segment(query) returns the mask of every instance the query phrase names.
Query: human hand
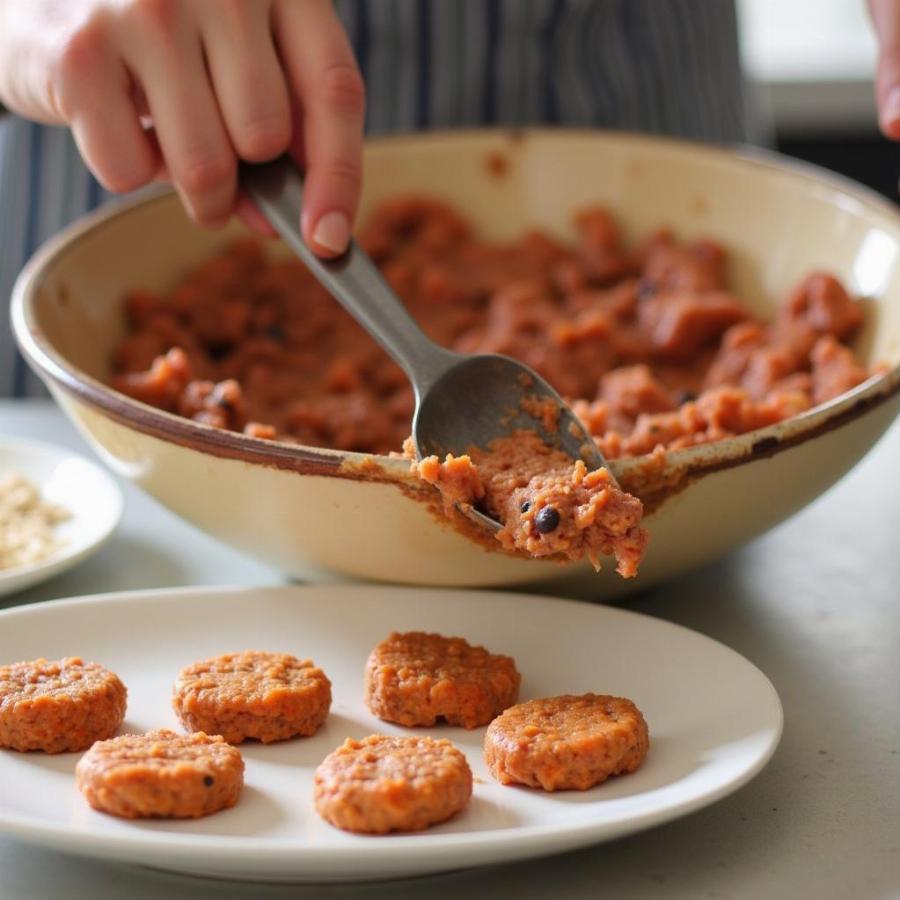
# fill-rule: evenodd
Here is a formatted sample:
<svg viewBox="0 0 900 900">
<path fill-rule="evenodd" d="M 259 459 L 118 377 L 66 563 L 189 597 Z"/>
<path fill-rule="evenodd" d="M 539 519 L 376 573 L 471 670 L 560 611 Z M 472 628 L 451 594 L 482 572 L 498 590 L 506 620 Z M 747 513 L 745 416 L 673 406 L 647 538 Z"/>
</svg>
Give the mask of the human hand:
<svg viewBox="0 0 900 900">
<path fill-rule="evenodd" d="M 869 8 L 879 44 L 879 57 L 876 78 L 876 95 L 878 107 L 880 127 L 885 136 L 894 140 L 900 140 L 900 0 L 868 0 Z"/>
<path fill-rule="evenodd" d="M 13 111 L 41 122 L 70 125 L 82 155 L 101 184 L 115 192 L 128 192 L 160 178 L 172 181 L 193 220 L 211 227 L 223 226 L 236 211 L 258 229 L 271 231 L 259 212 L 237 190 L 237 160 L 260 162 L 290 151 L 306 170 L 303 237 L 321 256 L 337 255 L 345 249 L 359 196 L 364 102 L 363 86 L 348 40 L 328 0 L 0 0 L 0 99 Z"/>
</svg>

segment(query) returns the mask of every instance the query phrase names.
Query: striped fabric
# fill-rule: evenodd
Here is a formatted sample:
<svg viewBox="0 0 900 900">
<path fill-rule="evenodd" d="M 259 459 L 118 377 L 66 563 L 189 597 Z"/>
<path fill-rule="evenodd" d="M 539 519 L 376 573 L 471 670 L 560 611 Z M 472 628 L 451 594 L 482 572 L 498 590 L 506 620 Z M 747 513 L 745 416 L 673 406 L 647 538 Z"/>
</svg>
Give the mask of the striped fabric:
<svg viewBox="0 0 900 900">
<path fill-rule="evenodd" d="M 718 141 L 738 141 L 749 139 L 738 50 L 735 9 L 732 0 L 336 0 L 335 6 L 345 24 L 366 82 L 368 95 L 367 130 L 372 133 L 483 125 L 548 124 L 615 127 Z M 68 222 L 109 198 L 80 162 L 69 132 L 4 116 L 0 122 L 0 304 L 5 305 L 17 273 L 36 247 Z M 15 352 L 5 312 L 0 317 L 0 395 L 35 395 L 43 389 Z"/>
</svg>

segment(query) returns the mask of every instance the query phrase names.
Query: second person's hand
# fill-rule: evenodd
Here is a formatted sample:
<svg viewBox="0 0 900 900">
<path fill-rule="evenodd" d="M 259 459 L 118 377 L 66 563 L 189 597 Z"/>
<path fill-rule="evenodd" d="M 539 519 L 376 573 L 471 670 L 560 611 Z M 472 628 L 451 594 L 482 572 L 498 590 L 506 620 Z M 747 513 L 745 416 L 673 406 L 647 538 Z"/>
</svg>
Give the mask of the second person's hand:
<svg viewBox="0 0 900 900">
<path fill-rule="evenodd" d="M 893 140 L 900 140 L 900 0 L 868 0 L 869 7 L 879 46 L 879 55 L 875 84 L 880 126 L 885 136 Z"/>
<path fill-rule="evenodd" d="M 111 191 L 127 192 L 162 177 L 174 183 L 190 216 L 198 223 L 213 227 L 223 225 L 236 211 L 257 228 L 265 228 L 261 215 L 237 191 L 237 161 L 264 161 L 289 150 L 307 171 L 303 231 L 305 240 L 321 255 L 337 255 L 345 249 L 359 196 L 364 105 L 364 89 L 348 40 L 329 0 L 27 0 L 0 0 L 0 100 L 26 117 L 70 126 L 84 158 L 99 181 Z"/>
</svg>

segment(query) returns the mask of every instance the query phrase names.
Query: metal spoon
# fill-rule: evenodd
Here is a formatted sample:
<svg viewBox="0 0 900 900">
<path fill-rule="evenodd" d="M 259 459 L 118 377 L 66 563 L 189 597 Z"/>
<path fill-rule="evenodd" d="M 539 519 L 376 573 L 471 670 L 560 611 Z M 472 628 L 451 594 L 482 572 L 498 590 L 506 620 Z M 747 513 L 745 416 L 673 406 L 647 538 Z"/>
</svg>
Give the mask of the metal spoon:
<svg viewBox="0 0 900 900">
<path fill-rule="evenodd" d="M 335 259 L 320 259 L 305 243 L 300 232 L 303 185 L 302 176 L 292 161 L 284 157 L 269 163 L 241 166 L 240 182 L 283 239 L 327 289 L 405 371 L 414 388 L 416 404 L 412 430 L 417 456 L 463 454 L 473 445 L 484 448 L 493 440 L 521 429 L 536 430 L 546 444 L 557 447 L 574 459 L 582 459 L 590 470 L 609 466 L 589 435 L 555 390 L 529 367 L 504 355 L 463 355 L 438 346 L 424 334 L 364 251 L 352 240 L 345 254 Z M 548 397 L 559 409 L 556 430 L 550 430 L 524 407 Z M 474 509 L 465 511 L 480 524 L 496 532 L 501 526 L 496 520 Z"/>
</svg>

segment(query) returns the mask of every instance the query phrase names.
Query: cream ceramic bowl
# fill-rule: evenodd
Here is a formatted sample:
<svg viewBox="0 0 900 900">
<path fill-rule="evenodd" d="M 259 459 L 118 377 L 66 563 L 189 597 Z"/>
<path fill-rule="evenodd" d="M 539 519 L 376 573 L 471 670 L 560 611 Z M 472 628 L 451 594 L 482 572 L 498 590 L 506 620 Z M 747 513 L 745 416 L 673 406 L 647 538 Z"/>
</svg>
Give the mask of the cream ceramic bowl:
<svg viewBox="0 0 900 900">
<path fill-rule="evenodd" d="M 555 589 L 606 599 L 662 580 L 720 556 L 787 517 L 824 491 L 861 458 L 890 424 L 900 408 L 900 221 L 897 208 L 852 183 L 771 155 L 727 151 L 667 140 L 585 131 L 445 133 L 378 140 L 367 145 L 363 215 L 387 197 L 405 192 L 427 192 L 450 200 L 490 238 L 511 238 L 532 225 L 566 236 L 572 210 L 595 202 L 612 207 L 630 237 L 669 224 L 683 237 L 711 234 L 729 247 L 734 289 L 760 314 L 769 316 L 784 293 L 811 269 L 829 269 L 871 302 L 857 348 L 866 362 L 887 364 L 887 371 L 822 407 L 780 424 L 722 442 L 672 453 L 662 476 L 638 489 L 652 510 L 646 520 L 652 538 L 639 578 L 622 581 L 609 565 L 598 576 L 587 566 L 517 559 L 486 549 L 439 520 L 428 506 L 433 495 L 410 477 L 405 462 L 255 440 L 178 418 L 120 395 L 104 385 L 111 350 L 123 333 L 122 296 L 129 287 L 168 290 L 189 269 L 242 231 L 236 223 L 225 233 L 194 228 L 171 193 L 133 199 L 82 220 L 45 245 L 25 268 L 15 288 L 12 317 L 19 345 L 58 401 L 108 464 L 200 528 L 241 550 L 301 579 L 331 574 L 418 584 L 466 586 L 552 583 Z M 641 459 L 618 461 L 613 469 L 626 486 L 642 482 Z"/>
</svg>

